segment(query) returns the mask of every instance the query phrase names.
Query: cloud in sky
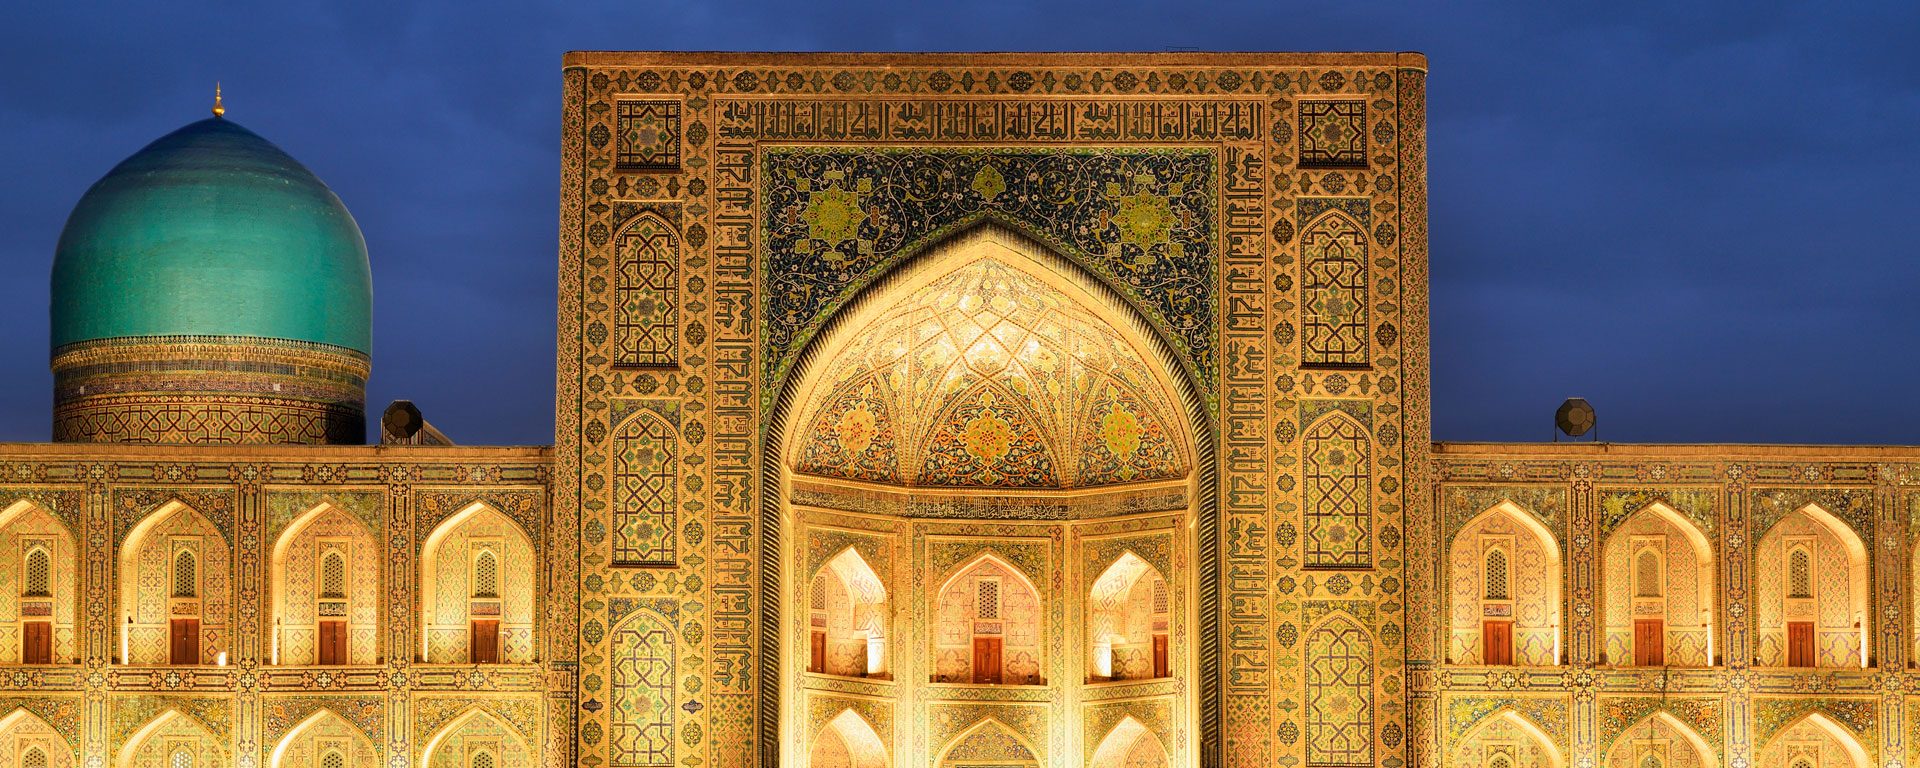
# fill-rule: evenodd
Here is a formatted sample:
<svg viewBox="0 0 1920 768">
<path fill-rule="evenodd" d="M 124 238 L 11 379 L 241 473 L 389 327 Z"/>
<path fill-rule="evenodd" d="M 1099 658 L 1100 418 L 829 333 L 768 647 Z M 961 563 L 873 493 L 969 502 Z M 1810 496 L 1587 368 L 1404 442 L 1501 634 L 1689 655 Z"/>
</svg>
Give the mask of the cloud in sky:
<svg viewBox="0 0 1920 768">
<path fill-rule="evenodd" d="M 1578 394 L 1596 403 L 1602 437 L 1614 440 L 1920 443 L 1920 398 L 1904 397 L 1920 366 L 1908 349 L 1919 330 L 1920 240 L 1920 68 L 1912 65 L 1912 41 L 1920 38 L 1920 3 L 1751 5 L 1724 1 L 1642 9 L 1487 3 L 1322 6 L 1294 3 L 1105 3 L 570 3 L 546 9 L 511 3 L 345 3 L 202 7 L 185 4 L 33 4 L 14 10 L 0 43 L 0 289 L 9 319 L 0 340 L 0 440 L 46 440 L 52 387 L 46 369 L 46 286 L 53 248 L 68 210 L 92 181 L 150 140 L 205 115 L 214 79 L 225 82 L 232 118 L 281 145 L 326 180 L 353 210 L 367 236 L 376 274 L 376 348 L 370 407 L 407 397 L 462 443 L 551 441 L 561 53 L 570 49 L 900 50 L 1421 50 L 1430 56 L 1430 169 L 1435 431 L 1440 440 L 1546 440 L 1558 401 Z"/>
</svg>

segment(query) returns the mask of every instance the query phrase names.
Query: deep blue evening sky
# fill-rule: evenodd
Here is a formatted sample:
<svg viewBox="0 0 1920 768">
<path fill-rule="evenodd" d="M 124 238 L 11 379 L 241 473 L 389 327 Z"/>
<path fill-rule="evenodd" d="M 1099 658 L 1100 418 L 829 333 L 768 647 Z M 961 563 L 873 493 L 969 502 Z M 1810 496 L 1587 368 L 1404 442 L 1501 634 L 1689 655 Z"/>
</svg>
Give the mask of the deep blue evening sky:
<svg viewBox="0 0 1920 768">
<path fill-rule="evenodd" d="M 20 3 L 8 12 L 0 47 L 0 307 L 0 440 L 44 441 L 50 432 L 46 313 L 50 257 L 69 208 L 97 177 L 152 139 L 206 115 L 213 80 L 225 81 L 231 118 L 278 143 L 328 182 L 355 213 L 373 253 L 377 331 L 370 408 L 409 397 L 461 443 L 550 443 L 562 52 L 569 49 L 912 50 L 1420 50 L 1429 55 L 1435 432 L 1443 440 L 1546 440 L 1560 399 L 1584 395 L 1596 405 L 1607 440 L 1920 443 L 1920 300 L 1920 49 L 1920 2 L 1810 3 L 1784 9 L 1735 1 L 1632 13 L 1622 4 L 1453 3 L 1374 10 L 1357 3 L 1086 2 L 1049 4 L 587 2 L 530 10 L 513 3 L 445 2 L 412 6 L 384 1 L 197 10 L 184 3 Z"/>
</svg>

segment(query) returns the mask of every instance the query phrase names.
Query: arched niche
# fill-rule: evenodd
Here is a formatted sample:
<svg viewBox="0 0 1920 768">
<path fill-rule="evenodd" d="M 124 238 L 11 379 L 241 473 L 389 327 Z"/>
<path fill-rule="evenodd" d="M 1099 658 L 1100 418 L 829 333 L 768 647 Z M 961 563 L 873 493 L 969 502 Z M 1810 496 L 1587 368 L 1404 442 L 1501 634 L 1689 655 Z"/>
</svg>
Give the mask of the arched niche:
<svg viewBox="0 0 1920 768">
<path fill-rule="evenodd" d="M 379 621 L 382 599 L 382 551 L 377 537 L 360 518 L 324 502 L 297 516 L 277 538 L 272 550 L 269 589 L 272 605 L 269 645 L 270 663 L 288 665 L 343 664 L 369 665 L 379 663 Z"/>
<path fill-rule="evenodd" d="M 1603 548 L 1601 585 L 1603 590 L 1604 652 L 1608 661 L 1614 665 L 1699 667 L 1712 665 L 1714 652 L 1713 622 L 1715 585 L 1715 559 L 1710 541 L 1691 521 L 1667 504 L 1656 502 L 1624 519 L 1608 536 Z"/>
<path fill-rule="evenodd" d="M 1872 758 L 1853 732 L 1821 712 L 1810 712 L 1776 733 L 1759 752 L 1755 764 L 1756 768 L 1870 768 L 1874 765 Z"/>
<path fill-rule="evenodd" d="M 760 665 L 761 761 L 777 764 L 780 749 L 803 749 L 802 689 L 810 659 L 809 604 L 791 602 L 805 593 L 815 574 L 795 570 L 807 511 L 788 503 L 803 480 L 810 494 L 834 483 L 881 495 L 901 487 L 932 492 L 943 509 L 975 509 L 960 497 L 1003 491 L 1096 494 L 1106 486 L 1177 491 L 1194 562 L 1213 564 L 1218 534 L 1215 429 L 1192 369 L 1158 326 L 1104 279 L 1064 256 L 999 223 L 984 223 L 912 252 L 866 282 L 857 294 L 837 308 L 776 379 L 763 447 L 761 515 L 763 590 L 761 598 L 763 647 L 777 650 L 777 662 Z M 861 330 L 904 297 L 959 275 L 1042 285 L 1119 339 L 1109 352 L 1142 360 L 1139 376 L 1091 377 L 1053 406 L 1009 402 L 1005 395 L 1022 391 L 999 373 L 987 377 L 972 365 L 949 377 L 932 377 L 926 390 L 902 390 L 870 363 L 863 374 L 837 378 L 829 374 L 846 361 L 884 362 L 897 353 Z M 1197 714 L 1187 738 L 1217 742 L 1219 707 L 1218 658 L 1200 654 L 1193 686 L 1181 688 L 1178 712 Z M 978 423 L 999 426 L 996 457 L 1046 454 L 1049 470 L 1013 471 L 991 461 L 974 462 L 949 449 L 964 442 L 953 425 Z M 1199 578 L 1192 602 L 1194 639 L 1174 639 L 1176 645 L 1212 635 L 1217 625 L 1217 579 Z M 902 698 L 915 698 L 919 686 L 940 678 L 939 662 L 928 660 L 900 690 Z M 970 666 L 947 659 L 944 675 L 971 677 Z M 967 307 L 929 307 L 933 317 L 959 318 Z M 931 415 L 931 429 L 916 435 L 905 420 Z M 928 648 L 935 637 L 902 638 L 899 647 Z M 1038 437 L 1049 418 L 1071 425 Z M 1041 666 L 1036 669 L 1043 684 L 1064 684 Z M 910 631 L 930 634 L 932 619 Z M 915 598 L 938 602 L 937 589 Z M 1064 370 L 1082 364 L 1061 356 Z M 913 503 L 909 494 L 895 494 L 905 507 Z M 808 442 L 823 433 L 831 440 Z"/>
<path fill-rule="evenodd" d="M 117 567 L 119 602 L 116 624 L 120 634 L 118 654 L 123 663 L 135 665 L 216 664 L 230 648 L 232 604 L 232 550 L 222 531 L 209 519 L 177 499 L 159 507 L 133 527 L 121 545 Z"/>
<path fill-rule="evenodd" d="M 1134 552 L 1126 551 L 1095 579 L 1087 597 L 1086 611 L 1089 678 L 1093 680 L 1128 680 L 1167 677 L 1170 673 L 1171 645 L 1170 630 L 1171 592 L 1165 576 Z"/>
<path fill-rule="evenodd" d="M 938 768 L 964 768 L 977 765 L 991 765 L 997 768 L 1039 768 L 1039 762 L 1032 744 L 1011 728 L 996 719 L 986 718 L 955 735 L 938 753 L 934 765 Z"/>
<path fill-rule="evenodd" d="M 1535 517 L 1511 501 L 1502 501 L 1471 519 L 1455 535 L 1448 552 L 1449 661 L 1458 664 L 1473 664 L 1546 666 L 1561 663 L 1562 555 L 1556 537 Z"/>
<path fill-rule="evenodd" d="M 842 711 L 820 728 L 808 753 L 807 768 L 885 768 L 889 765 L 888 752 L 884 741 L 866 720 L 850 708 Z"/>
<path fill-rule="evenodd" d="M 532 663 L 537 649 L 534 636 L 535 581 L 540 569 L 531 537 L 515 520 L 487 505 L 476 501 L 441 522 L 426 539 L 421 558 L 422 660 L 427 663 Z"/>
<path fill-rule="evenodd" d="M 888 610 L 888 591 L 884 581 L 853 546 L 849 546 L 827 561 L 814 575 L 807 598 L 809 614 L 809 672 L 858 677 L 887 677 Z"/>
<path fill-rule="evenodd" d="M 332 768 L 323 762 L 329 754 L 339 755 L 340 768 L 376 768 L 380 765 L 379 754 L 370 738 L 357 727 L 333 711 L 321 708 L 290 729 L 269 754 L 269 768 Z"/>
<path fill-rule="evenodd" d="M 1159 737 L 1132 716 L 1122 718 L 1100 741 L 1089 762 L 1089 768 L 1168 768 L 1171 760 Z"/>
<path fill-rule="evenodd" d="M 1755 605 L 1755 665 L 1783 667 L 1859 668 L 1867 666 L 1871 657 L 1870 567 L 1867 549 L 1857 533 L 1843 521 L 1818 505 L 1810 504 L 1782 517 L 1765 532 L 1754 551 Z"/>
<path fill-rule="evenodd" d="M 44 762 L 42 768 L 73 768 L 76 764 L 74 749 L 58 731 L 38 716 L 28 710 L 17 708 L 0 719 L 0 757 L 19 760 L 23 767 L 27 762 L 27 755 L 36 750 Z"/>
<path fill-rule="evenodd" d="M 1711 747 L 1700 734 L 1668 712 L 1660 711 L 1652 714 L 1626 729 L 1618 736 L 1606 754 L 1604 765 L 1642 768 L 1650 757 L 1659 768 L 1713 768 L 1720 765 Z"/>
<path fill-rule="evenodd" d="M 437 730 L 425 741 L 418 764 L 421 768 L 473 768 L 479 755 L 486 754 L 495 768 L 537 765 L 537 753 L 517 729 L 488 710 L 476 707 L 469 709 Z"/>
<path fill-rule="evenodd" d="M 119 768 L 221 768 L 231 765 L 225 744 L 197 719 L 176 710 L 169 709 L 157 715 L 133 734 L 119 752 L 115 765 Z"/>
<path fill-rule="evenodd" d="M 1035 685 L 1044 684 L 1046 632 L 1044 606 L 1040 592 L 1026 573 L 994 554 L 984 552 L 954 570 L 935 592 L 930 638 L 931 682 L 984 684 Z M 998 666 L 981 667 L 975 662 L 984 657 L 998 661 Z"/>
<path fill-rule="evenodd" d="M 1560 749 L 1540 726 L 1514 710 L 1506 709 L 1488 716 L 1468 730 L 1454 746 L 1448 765 L 1463 766 L 1501 766 L 1505 768 L 1565 768 L 1566 760 Z"/>
<path fill-rule="evenodd" d="M 78 554 L 72 533 L 62 521 L 37 504 L 22 500 L 0 508 L 0 664 L 46 664 L 75 662 L 78 656 L 77 615 Z"/>
</svg>

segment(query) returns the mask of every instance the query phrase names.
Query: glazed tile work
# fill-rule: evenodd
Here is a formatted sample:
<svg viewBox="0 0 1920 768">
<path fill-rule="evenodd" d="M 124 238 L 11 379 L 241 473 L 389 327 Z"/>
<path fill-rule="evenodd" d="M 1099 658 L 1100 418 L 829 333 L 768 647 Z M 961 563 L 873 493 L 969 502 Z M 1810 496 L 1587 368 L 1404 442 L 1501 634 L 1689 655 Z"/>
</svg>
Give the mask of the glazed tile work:
<svg viewBox="0 0 1920 768">
<path fill-rule="evenodd" d="M 332 296 L 368 298 L 364 241 L 337 225 L 303 264 L 322 275 L 257 281 L 293 293 L 280 312 L 208 317 L 197 306 L 258 300 L 248 285 L 211 279 L 196 254 L 245 250 L 263 224 L 243 203 L 172 208 L 158 229 L 202 238 L 157 249 L 121 247 L 164 212 L 141 207 L 150 177 L 116 170 L 87 199 L 122 219 L 76 217 L 58 262 L 107 284 L 177 270 L 209 297 L 102 307 L 87 281 L 57 281 L 56 443 L 0 445 L 0 764 L 25 767 L 594 768 L 1173 768 L 1888 767 L 1920 760 L 1911 546 L 1920 515 L 1920 450 L 1887 448 L 1433 444 L 1428 425 L 1425 59 L 1417 54 L 572 54 L 563 65 L 556 445 L 518 449 L 362 441 L 369 313 L 320 311 Z M 311 205 L 282 212 L 297 224 L 345 210 L 315 175 L 220 115 L 153 144 L 127 162 L 202 171 L 245 201 L 252 182 L 195 147 L 223 146 L 297 175 Z"/>
</svg>

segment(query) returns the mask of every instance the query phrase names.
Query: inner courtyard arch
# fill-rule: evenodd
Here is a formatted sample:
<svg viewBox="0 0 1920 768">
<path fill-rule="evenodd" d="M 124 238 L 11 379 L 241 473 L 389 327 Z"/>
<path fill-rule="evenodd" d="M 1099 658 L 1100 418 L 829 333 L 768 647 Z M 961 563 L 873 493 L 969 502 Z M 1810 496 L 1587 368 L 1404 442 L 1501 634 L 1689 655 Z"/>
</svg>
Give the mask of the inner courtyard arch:
<svg viewBox="0 0 1920 768">
<path fill-rule="evenodd" d="M 1713 623 L 1715 579 L 1713 547 L 1703 532 L 1691 521 L 1670 506 L 1656 502 L 1626 518 L 1608 537 L 1603 550 L 1602 588 L 1604 593 L 1605 659 L 1617 666 L 1710 666 L 1714 650 Z"/>
<path fill-rule="evenodd" d="M 1870 564 L 1868 551 L 1860 536 L 1843 520 L 1816 504 L 1808 504 L 1780 518 L 1765 532 L 1754 551 L 1757 627 L 1754 663 L 1759 666 L 1783 667 L 1864 668 L 1871 660 Z"/>
<path fill-rule="evenodd" d="M 1209 426 L 1177 357 L 1146 321 L 1107 287 L 1056 253 L 995 224 L 955 235 L 880 278 L 834 317 L 800 356 L 778 400 L 766 454 L 781 555 L 783 603 L 800 608 L 781 618 L 778 741 L 797 766 L 819 758 L 823 731 L 810 734 L 797 719 L 803 711 L 840 707 L 849 693 L 880 702 L 893 714 L 958 711 L 993 687 L 1032 689 L 1008 701 L 1035 697 L 1043 716 L 1002 718 L 1032 743 L 1100 738 L 1077 732 L 1081 709 L 1104 697 L 1144 696 L 1169 714 L 1151 738 L 1172 761 L 1195 753 L 1174 734 L 1197 736 L 1196 703 L 1212 686 L 1132 689 L 1195 670 L 1201 598 L 1191 566 L 1211 529 Z M 886 732 L 890 764 L 937 766 L 949 745 L 918 746 Z M 865 680 L 830 683 L 818 675 Z"/>
<path fill-rule="evenodd" d="M 1555 535 L 1534 515 L 1508 499 L 1485 510 L 1465 523 L 1454 537 L 1449 552 L 1448 586 L 1450 627 L 1449 656 L 1457 664 L 1546 666 L 1561 663 L 1562 563 L 1561 547 Z"/>
</svg>

